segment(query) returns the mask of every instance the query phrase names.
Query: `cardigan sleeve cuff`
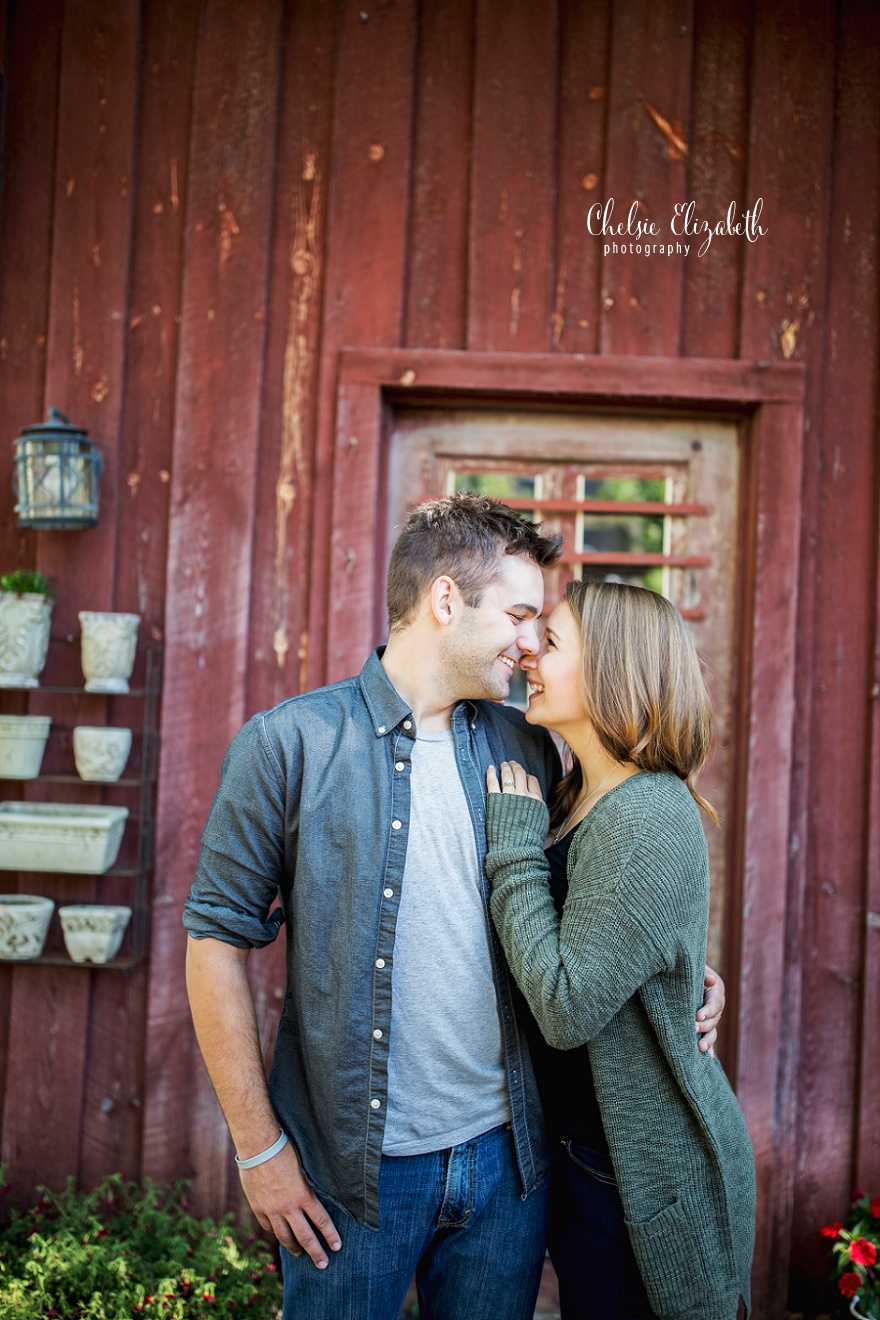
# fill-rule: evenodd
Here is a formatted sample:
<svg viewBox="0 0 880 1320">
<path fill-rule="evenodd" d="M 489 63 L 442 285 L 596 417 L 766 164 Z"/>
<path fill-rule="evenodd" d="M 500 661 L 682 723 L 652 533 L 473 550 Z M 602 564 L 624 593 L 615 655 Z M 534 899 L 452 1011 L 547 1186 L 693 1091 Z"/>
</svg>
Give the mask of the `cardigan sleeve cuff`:
<svg viewBox="0 0 880 1320">
<path fill-rule="evenodd" d="M 487 797 L 487 838 L 489 850 L 494 850 L 535 846 L 542 847 L 549 825 L 549 811 L 544 803 L 535 798 L 509 793 L 489 793 Z"/>
</svg>

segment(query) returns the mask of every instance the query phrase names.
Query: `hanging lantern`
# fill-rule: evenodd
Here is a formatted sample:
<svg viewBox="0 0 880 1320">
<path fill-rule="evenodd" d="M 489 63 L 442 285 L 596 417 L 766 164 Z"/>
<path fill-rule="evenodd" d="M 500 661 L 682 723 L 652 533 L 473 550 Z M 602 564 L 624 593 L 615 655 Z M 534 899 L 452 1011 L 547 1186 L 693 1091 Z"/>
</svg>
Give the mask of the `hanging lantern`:
<svg viewBox="0 0 880 1320">
<path fill-rule="evenodd" d="M 102 466 L 100 453 L 85 431 L 72 425 L 59 410 L 50 407 L 48 423 L 24 428 L 20 437 L 15 440 L 14 488 L 17 501 L 15 510 L 19 527 L 44 530 L 87 528 L 97 523 L 99 482 Z"/>
</svg>

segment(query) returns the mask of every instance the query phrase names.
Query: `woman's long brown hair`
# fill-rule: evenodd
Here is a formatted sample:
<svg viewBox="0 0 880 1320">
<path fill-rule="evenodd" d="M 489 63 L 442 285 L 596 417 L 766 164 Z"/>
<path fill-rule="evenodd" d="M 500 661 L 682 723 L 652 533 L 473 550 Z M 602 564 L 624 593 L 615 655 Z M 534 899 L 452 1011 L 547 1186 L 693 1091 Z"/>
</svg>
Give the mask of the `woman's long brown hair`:
<svg viewBox="0 0 880 1320">
<path fill-rule="evenodd" d="M 711 749 L 712 714 L 694 643 L 678 610 L 660 594 L 634 585 L 590 580 L 569 582 L 564 595 L 580 631 L 582 662 L 582 688 L 587 714 L 605 751 L 619 763 L 633 764 L 643 770 L 672 772 L 684 781 L 697 803 L 718 824 L 718 817 L 713 807 L 697 792 L 694 782 Z M 563 823 L 584 787 L 578 762 L 560 782 L 552 803 L 551 826 Z"/>
</svg>

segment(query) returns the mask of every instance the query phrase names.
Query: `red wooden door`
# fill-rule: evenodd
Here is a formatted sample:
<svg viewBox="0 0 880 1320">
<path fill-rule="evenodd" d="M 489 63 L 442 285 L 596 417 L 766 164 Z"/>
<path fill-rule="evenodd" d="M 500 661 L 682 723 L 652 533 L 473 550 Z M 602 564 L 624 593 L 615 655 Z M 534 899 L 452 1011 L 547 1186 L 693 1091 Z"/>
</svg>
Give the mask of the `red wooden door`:
<svg viewBox="0 0 880 1320">
<path fill-rule="evenodd" d="M 735 669 L 734 642 L 740 454 L 739 429 L 735 422 L 715 419 L 639 417 L 625 412 L 589 413 L 570 410 L 418 407 L 395 409 L 390 436 L 386 541 L 376 569 L 382 574 L 397 529 L 413 504 L 434 496 L 468 488 L 501 498 L 565 537 L 560 567 L 546 574 L 545 614 L 550 612 L 571 577 L 591 576 L 634 582 L 664 594 L 679 607 L 693 631 L 715 707 L 717 747 L 700 786 L 729 824 L 732 774 L 731 724 Z M 711 960 L 720 960 L 729 850 L 728 834 L 706 822 L 712 872 Z M 511 700 L 525 702 L 523 675 Z"/>
</svg>

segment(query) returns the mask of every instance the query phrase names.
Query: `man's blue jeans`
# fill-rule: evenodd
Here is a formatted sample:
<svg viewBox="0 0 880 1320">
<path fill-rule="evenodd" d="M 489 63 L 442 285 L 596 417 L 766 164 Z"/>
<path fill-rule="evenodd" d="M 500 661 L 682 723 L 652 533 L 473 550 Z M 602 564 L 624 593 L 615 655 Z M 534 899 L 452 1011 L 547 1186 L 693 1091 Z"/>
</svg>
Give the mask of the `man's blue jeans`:
<svg viewBox="0 0 880 1320">
<path fill-rule="evenodd" d="M 284 1320 L 398 1320 L 408 1287 L 415 1273 L 418 1288 L 421 1320 L 474 1320 L 477 1316 L 499 1320 L 532 1320 L 545 1250 L 550 1178 L 523 1199 L 510 1128 L 500 1127 L 453 1148 L 424 1155 L 382 1158 L 380 1177 L 380 1230 L 364 1229 L 333 1201 L 326 1202 L 342 1239 L 341 1251 L 329 1254 L 328 1268 L 318 1271 L 307 1256 L 294 1257 L 282 1249 L 284 1281 Z"/>
</svg>

